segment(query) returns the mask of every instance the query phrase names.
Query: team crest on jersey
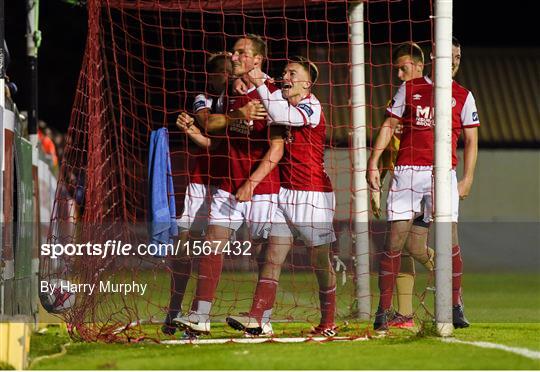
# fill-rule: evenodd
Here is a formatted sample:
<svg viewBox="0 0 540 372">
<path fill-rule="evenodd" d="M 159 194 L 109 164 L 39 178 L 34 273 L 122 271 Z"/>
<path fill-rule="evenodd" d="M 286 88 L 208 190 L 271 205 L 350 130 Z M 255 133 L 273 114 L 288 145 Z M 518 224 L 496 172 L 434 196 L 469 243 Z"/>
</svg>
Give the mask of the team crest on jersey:
<svg viewBox="0 0 540 372">
<path fill-rule="evenodd" d="M 308 116 L 308 117 L 312 116 L 314 112 L 313 110 L 308 104 L 302 103 L 297 106 L 298 108 L 304 110 Z"/>
<path fill-rule="evenodd" d="M 478 121 L 479 117 L 478 119 L 478 115 L 477 112 L 473 112 L 472 115 L 472 120 L 474 121 Z"/>
<path fill-rule="evenodd" d="M 432 107 L 428 106 L 424 107 L 420 106 L 416 106 L 416 125 L 420 126 L 429 127 L 433 126 L 434 124 L 434 111 Z"/>
<path fill-rule="evenodd" d="M 422 95 L 417 93 L 418 94 L 414 94 L 413 96 L 413 100 L 420 100 L 422 97 Z"/>
<path fill-rule="evenodd" d="M 455 107 L 457 103 L 455 98 L 453 96 L 452 98 L 452 107 Z"/>
</svg>

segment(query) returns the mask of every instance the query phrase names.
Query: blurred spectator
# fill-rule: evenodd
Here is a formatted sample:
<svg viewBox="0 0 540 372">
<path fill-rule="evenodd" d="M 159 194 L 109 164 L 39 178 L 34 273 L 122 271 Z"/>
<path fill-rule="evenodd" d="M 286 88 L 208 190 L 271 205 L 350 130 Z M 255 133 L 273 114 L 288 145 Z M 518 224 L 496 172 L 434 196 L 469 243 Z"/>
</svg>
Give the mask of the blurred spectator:
<svg viewBox="0 0 540 372">
<path fill-rule="evenodd" d="M 56 147 L 56 151 L 59 163 L 61 164 L 62 162 L 64 152 L 65 144 L 65 138 L 64 134 L 58 131 L 53 129 L 53 132 L 52 139 Z"/>
<path fill-rule="evenodd" d="M 56 151 L 56 147 L 51 137 L 52 133 L 51 129 L 47 127 L 47 124 L 43 120 L 39 120 L 38 129 L 38 138 L 41 144 L 42 149 L 45 154 L 51 158 L 54 168 L 58 168 L 58 159 Z"/>
</svg>

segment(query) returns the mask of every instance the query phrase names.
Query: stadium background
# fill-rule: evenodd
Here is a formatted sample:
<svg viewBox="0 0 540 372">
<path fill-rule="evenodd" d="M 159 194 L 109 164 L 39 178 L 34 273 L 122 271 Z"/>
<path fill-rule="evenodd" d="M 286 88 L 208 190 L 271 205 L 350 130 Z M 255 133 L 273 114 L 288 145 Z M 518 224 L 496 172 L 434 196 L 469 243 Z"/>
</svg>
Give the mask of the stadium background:
<svg viewBox="0 0 540 372">
<path fill-rule="evenodd" d="M 526 6 L 486 6 L 480 2 L 454 1 L 454 34 L 463 45 L 463 61 L 457 80 L 474 92 L 478 104 L 482 126 L 479 132 L 479 156 L 476 175 L 471 197 L 460 205 L 461 237 L 467 269 L 497 270 L 504 269 L 536 270 L 540 265 L 538 222 L 540 218 L 540 156 L 537 150 L 540 145 L 540 109 L 538 105 L 540 73 L 540 46 L 534 32 L 527 32 L 531 12 L 527 11 Z M 39 52 L 39 116 L 52 127 L 66 132 L 85 43 L 86 31 L 86 10 L 56 0 L 41 3 L 40 26 L 44 40 Z M 6 38 L 13 60 L 6 74 L 19 86 L 19 93 L 15 98 L 21 111 L 28 106 L 28 80 L 26 72 L 24 2 L 8 2 L 6 9 Z M 336 132 L 332 137 L 339 150 L 340 142 L 347 142 L 346 132 Z M 342 184 L 349 182 L 347 178 L 334 178 L 334 182 Z M 338 204 L 347 202 L 344 195 L 338 195 Z M 339 153 L 328 157 L 339 159 Z M 388 97 L 378 97 L 381 103 Z M 339 177 L 348 177 L 342 171 Z"/>
<path fill-rule="evenodd" d="M 480 131 L 480 151 L 476 177 L 472 195 L 461 207 L 461 234 L 467 271 L 537 271 L 540 263 L 538 223 L 540 219 L 539 181 L 540 157 L 537 149 L 540 142 L 540 115 L 535 97 L 540 96 L 537 85 L 540 50 L 531 33 L 519 32 L 518 25 L 528 23 L 522 19 L 528 13 L 522 9 L 497 7 L 476 9 L 471 7 L 460 9 L 464 2 L 457 3 L 454 11 L 455 33 L 462 43 L 464 51 L 462 65 L 458 80 L 471 89 L 477 97 L 483 127 Z M 41 24 L 45 39 L 40 52 L 40 107 L 41 117 L 54 126 L 65 130 L 67 126 L 72 99 L 66 99 L 65 95 L 45 93 L 53 91 L 74 92 L 84 41 L 86 20 L 84 11 L 56 1 L 43 3 Z M 13 42 L 11 35 L 24 35 L 24 31 L 11 32 L 24 26 L 24 22 L 15 22 L 15 17 L 9 16 L 18 10 L 11 3 L 6 11 L 8 15 L 7 36 L 13 61 L 7 74 L 19 85 L 21 93 L 25 90 L 24 64 L 24 36 L 19 37 L 22 42 Z M 65 39 L 54 45 L 52 36 L 48 45 L 47 32 Z M 25 109 L 24 93 L 16 97 L 20 108 Z M 503 18 L 505 27 L 498 27 L 494 20 Z M 346 178 L 336 182 L 349 182 Z"/>
</svg>

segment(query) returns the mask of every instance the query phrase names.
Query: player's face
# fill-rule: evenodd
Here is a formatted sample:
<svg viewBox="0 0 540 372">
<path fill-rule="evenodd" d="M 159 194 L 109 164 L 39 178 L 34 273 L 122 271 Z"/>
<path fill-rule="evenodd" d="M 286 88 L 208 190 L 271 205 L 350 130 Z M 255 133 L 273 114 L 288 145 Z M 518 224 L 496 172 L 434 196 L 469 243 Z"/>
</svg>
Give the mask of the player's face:
<svg viewBox="0 0 540 372">
<path fill-rule="evenodd" d="M 295 97 L 303 98 L 309 90 L 311 84 L 309 74 L 301 64 L 295 63 L 290 63 L 285 67 L 283 74 L 282 93 L 284 98 L 290 100 Z"/>
<path fill-rule="evenodd" d="M 253 69 L 256 65 L 257 61 L 257 57 L 255 55 L 252 41 L 249 39 L 239 39 L 235 44 L 233 48 L 232 55 L 231 60 L 232 58 L 233 75 L 240 76 L 247 73 Z"/>
<path fill-rule="evenodd" d="M 208 81 L 208 86 L 210 93 L 215 94 L 220 94 L 226 89 L 229 75 L 231 74 L 231 64 L 229 60 L 223 62 L 223 64 L 219 67 L 217 71 L 209 74 Z"/>
<path fill-rule="evenodd" d="M 395 63 L 398 70 L 398 78 L 402 81 L 408 81 L 422 76 L 423 66 L 422 64 L 414 61 L 409 55 L 404 55 L 406 56 L 399 57 Z"/>
<path fill-rule="evenodd" d="M 461 56 L 461 49 L 460 47 L 452 46 L 452 78 L 453 76 L 454 78 L 458 71 L 460 66 Z"/>
</svg>

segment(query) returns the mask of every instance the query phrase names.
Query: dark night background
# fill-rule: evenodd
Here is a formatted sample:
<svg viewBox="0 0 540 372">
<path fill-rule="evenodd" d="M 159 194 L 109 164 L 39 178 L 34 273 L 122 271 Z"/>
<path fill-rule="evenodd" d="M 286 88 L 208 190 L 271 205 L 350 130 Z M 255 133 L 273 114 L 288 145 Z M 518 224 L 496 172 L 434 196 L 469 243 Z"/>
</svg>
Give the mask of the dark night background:
<svg viewBox="0 0 540 372">
<path fill-rule="evenodd" d="M 70 113 L 85 44 L 87 20 L 85 8 L 73 6 L 58 0 L 41 1 L 39 27 L 42 33 L 42 43 L 39 52 L 39 116 L 51 126 L 66 132 L 69 123 Z M 454 21 L 454 34 L 460 41 L 465 49 L 469 46 L 498 47 L 511 46 L 538 46 L 538 32 L 526 30 L 532 28 L 532 9 L 524 9 L 533 6 L 528 2 L 517 2 L 513 4 L 525 4 L 518 7 L 506 2 L 501 5 L 495 5 L 490 2 L 455 0 L 453 13 Z M 15 98 L 20 110 L 26 110 L 28 105 L 28 86 L 25 31 L 26 27 L 25 0 L 9 0 L 5 6 L 6 26 L 5 34 L 11 56 L 11 63 L 7 70 L 7 75 L 17 84 L 19 91 Z"/>
</svg>

